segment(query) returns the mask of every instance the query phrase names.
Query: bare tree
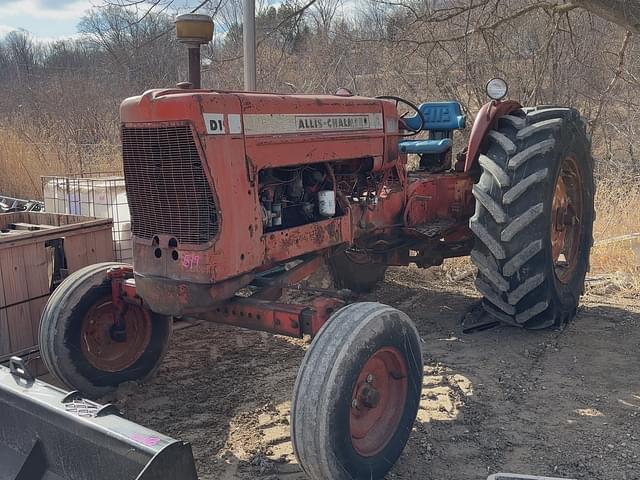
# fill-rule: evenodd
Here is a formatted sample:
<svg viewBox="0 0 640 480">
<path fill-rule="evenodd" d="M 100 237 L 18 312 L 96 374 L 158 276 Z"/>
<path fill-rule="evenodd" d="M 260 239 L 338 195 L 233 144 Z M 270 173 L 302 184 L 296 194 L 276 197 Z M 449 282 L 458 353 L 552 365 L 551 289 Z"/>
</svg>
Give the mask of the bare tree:
<svg viewBox="0 0 640 480">
<path fill-rule="evenodd" d="M 601 17 L 620 25 L 635 33 L 640 33 L 640 0 L 575 0 L 564 7 L 578 6 L 584 8 Z"/>
<path fill-rule="evenodd" d="M 257 11 L 259 36 L 258 61 L 258 86 L 265 91 L 331 93 L 343 85 L 362 95 L 397 94 L 417 102 L 433 99 L 457 99 L 471 118 L 485 98 L 484 83 L 494 75 L 504 76 L 510 84 L 510 96 L 525 104 L 546 103 L 576 105 L 590 123 L 600 174 L 616 179 L 640 169 L 636 161 L 640 147 L 640 72 L 638 35 L 631 35 L 638 0 L 600 2 L 549 0 L 360 0 L 355 10 L 345 3 L 348 15 L 341 14 L 341 0 L 292 0 L 274 6 L 259 0 Z M 0 151 L 2 135 L 22 144 L 19 151 L 33 156 L 33 164 L 46 169 L 62 164 L 67 172 L 77 169 L 80 158 L 85 168 L 118 160 L 119 105 L 122 99 L 153 87 L 171 86 L 186 76 L 185 50 L 174 40 L 174 16 L 184 4 L 170 0 L 141 2 L 136 9 L 137 0 L 113 0 L 90 12 L 81 24 L 81 39 L 45 44 L 37 43 L 22 31 L 0 41 Z M 214 16 L 216 39 L 204 49 L 203 86 L 235 90 L 242 87 L 242 0 L 212 0 L 190 5 Z"/>
<path fill-rule="evenodd" d="M 328 35 L 332 27 L 333 21 L 336 14 L 337 10 L 341 3 L 341 0 L 317 0 L 311 8 L 310 15 L 316 31 L 324 36 Z"/>
</svg>

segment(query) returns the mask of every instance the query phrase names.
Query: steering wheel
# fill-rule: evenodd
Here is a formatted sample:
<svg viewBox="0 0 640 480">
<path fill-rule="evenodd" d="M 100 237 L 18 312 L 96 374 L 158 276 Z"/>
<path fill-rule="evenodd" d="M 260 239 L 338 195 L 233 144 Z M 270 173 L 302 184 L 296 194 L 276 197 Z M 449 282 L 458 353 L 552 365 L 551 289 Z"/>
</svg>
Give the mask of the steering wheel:
<svg viewBox="0 0 640 480">
<path fill-rule="evenodd" d="M 413 103 L 407 100 L 400 97 L 389 95 L 381 95 L 381 96 L 374 97 L 378 99 L 391 100 L 395 101 L 396 110 L 398 108 L 399 104 L 403 104 L 407 106 L 412 110 L 415 111 L 420 121 L 419 127 L 416 129 L 410 128 L 403 120 L 402 123 L 405 129 L 411 133 L 400 135 L 401 136 L 412 136 L 416 135 L 421 132 L 424 128 L 425 120 L 423 114 L 417 106 Z M 406 112 L 400 116 L 401 121 L 409 112 Z"/>
</svg>

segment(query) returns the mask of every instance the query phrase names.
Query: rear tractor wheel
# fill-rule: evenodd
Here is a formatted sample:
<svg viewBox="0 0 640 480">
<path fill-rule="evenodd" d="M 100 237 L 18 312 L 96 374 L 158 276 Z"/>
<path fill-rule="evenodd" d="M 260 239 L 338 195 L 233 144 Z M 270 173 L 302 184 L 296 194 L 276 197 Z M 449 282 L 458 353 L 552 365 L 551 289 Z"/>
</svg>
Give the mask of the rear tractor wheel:
<svg viewBox="0 0 640 480">
<path fill-rule="evenodd" d="M 483 308 L 490 316 L 502 322 L 533 329 L 561 326 L 575 316 L 579 298 L 583 292 L 586 273 L 588 269 L 594 217 L 594 196 L 593 163 L 589 140 L 585 131 L 585 124 L 576 110 L 567 108 L 538 107 L 516 111 L 499 119 L 497 126 L 489 132 L 486 151 L 479 158 L 482 174 L 473 191 L 476 201 L 476 211 L 469 224 L 476 237 L 475 247 L 470 257 L 478 269 L 476 286 L 484 297 Z"/>
<path fill-rule="evenodd" d="M 405 314 L 391 307 L 373 302 L 349 304 L 333 314 L 314 339 L 299 370 L 294 390 L 291 413 L 291 436 L 295 453 L 304 471 L 313 480 L 381 479 L 389 471 L 404 449 L 417 414 L 422 385 L 423 367 L 420 338 L 414 325 Z"/>
<path fill-rule="evenodd" d="M 62 282 L 49 299 L 42 314 L 39 335 L 39 341 L 42 358 L 49 371 L 63 383 L 89 396 L 96 397 L 107 393 L 126 381 L 143 380 L 153 375 L 159 366 L 168 347 L 172 326 L 171 318 L 158 315 L 140 306 L 128 304 L 123 318 L 124 331 L 115 331 L 111 287 L 111 283 L 107 275 L 108 269 L 123 265 L 116 263 L 102 263 L 88 266 L 75 272 Z"/>
</svg>

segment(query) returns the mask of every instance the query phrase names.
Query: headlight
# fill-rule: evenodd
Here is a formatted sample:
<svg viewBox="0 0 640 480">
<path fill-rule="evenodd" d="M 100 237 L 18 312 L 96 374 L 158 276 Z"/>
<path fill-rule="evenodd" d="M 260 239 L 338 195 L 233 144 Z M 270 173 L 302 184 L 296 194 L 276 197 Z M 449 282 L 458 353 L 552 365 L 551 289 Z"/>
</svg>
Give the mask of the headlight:
<svg viewBox="0 0 640 480">
<path fill-rule="evenodd" d="M 489 97 L 494 100 L 501 100 L 506 97 L 508 91 L 508 87 L 507 83 L 504 79 L 500 78 L 493 78 L 487 82 L 486 87 L 486 92 Z"/>
</svg>

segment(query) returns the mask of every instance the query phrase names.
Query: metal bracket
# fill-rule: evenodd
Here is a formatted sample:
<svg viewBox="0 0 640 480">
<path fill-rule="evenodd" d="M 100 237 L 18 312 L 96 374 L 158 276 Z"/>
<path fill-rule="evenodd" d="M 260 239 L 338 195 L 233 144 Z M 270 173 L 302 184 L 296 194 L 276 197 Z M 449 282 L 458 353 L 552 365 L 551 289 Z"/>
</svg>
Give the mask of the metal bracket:
<svg viewBox="0 0 640 480">
<path fill-rule="evenodd" d="M 10 373 L 13 375 L 28 381 L 34 381 L 35 378 L 26 365 L 23 359 L 17 356 L 12 356 L 9 361 Z"/>
<path fill-rule="evenodd" d="M 65 411 L 76 416 L 94 418 L 111 414 L 120 415 L 120 413 L 116 406 L 112 404 L 101 405 L 85 398 L 82 395 L 79 391 L 76 390 L 68 392 L 61 400 L 62 405 L 64 403 Z"/>
</svg>

